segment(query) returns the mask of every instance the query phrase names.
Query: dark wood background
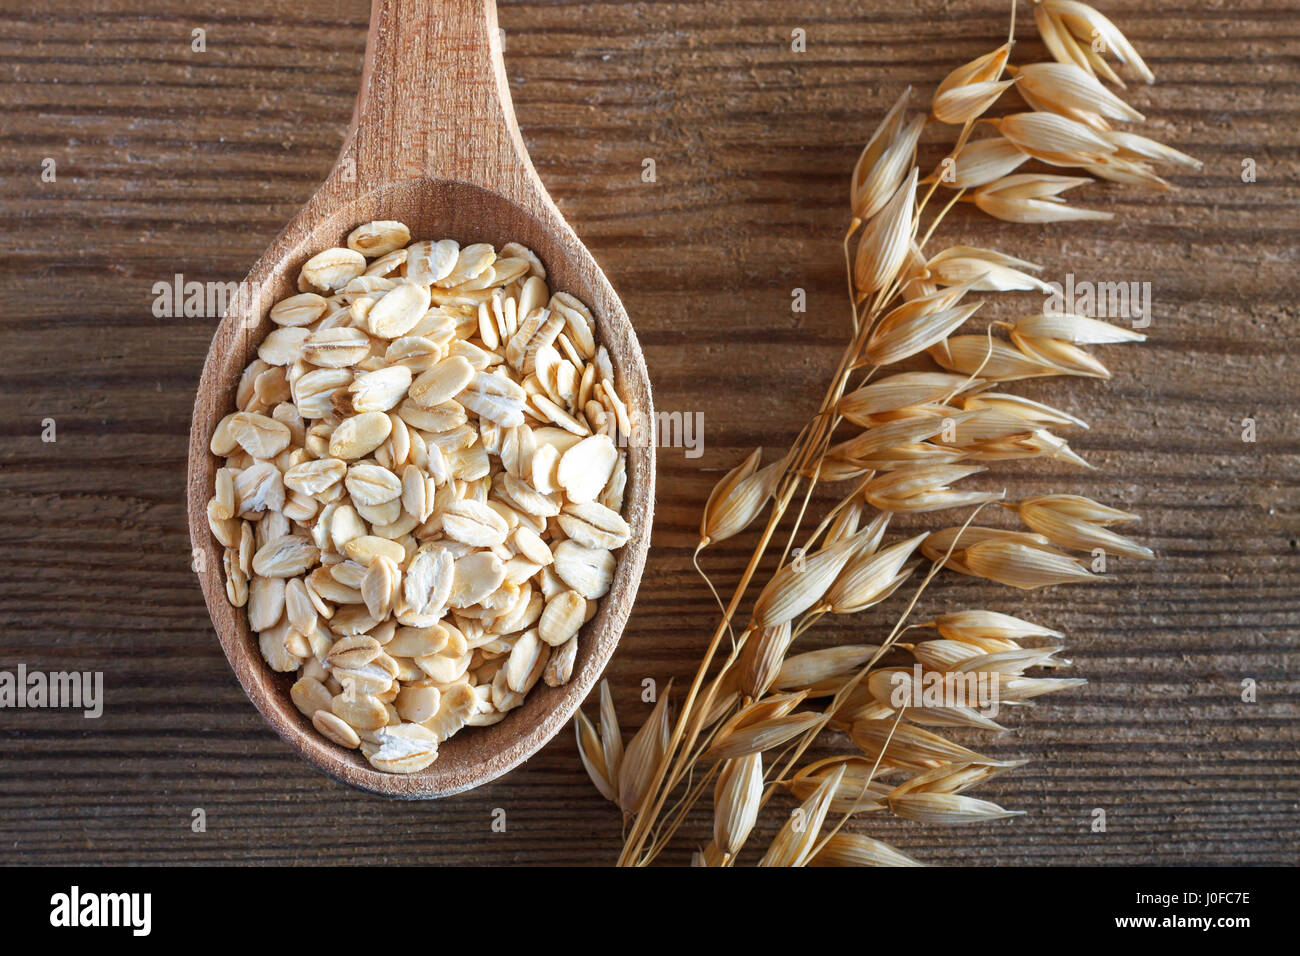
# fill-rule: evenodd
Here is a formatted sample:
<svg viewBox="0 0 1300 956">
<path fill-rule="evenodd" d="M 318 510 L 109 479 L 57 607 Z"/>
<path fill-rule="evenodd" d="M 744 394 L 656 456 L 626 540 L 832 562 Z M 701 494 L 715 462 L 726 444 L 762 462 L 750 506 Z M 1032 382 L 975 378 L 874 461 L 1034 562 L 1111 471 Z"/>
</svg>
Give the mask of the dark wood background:
<svg viewBox="0 0 1300 956">
<path fill-rule="evenodd" d="M 507 779 L 441 803 L 397 804 L 353 792 L 308 770 L 267 728 L 232 678 L 192 577 L 183 507 L 186 436 L 195 383 L 215 322 L 152 316 L 153 283 L 171 278 L 236 281 L 324 177 L 338 150 L 359 79 L 368 7 L 363 1 L 5 3 L 0 3 L 0 486 L 0 667 L 103 670 L 107 709 L 97 722 L 59 711 L 0 711 L 0 863 L 611 863 L 620 843 L 620 817 L 587 782 L 568 731 Z M 1114 561 L 1102 584 L 1025 594 L 947 575 L 923 598 L 920 613 L 986 605 L 1066 629 L 1082 687 L 1010 717 L 1013 733 L 987 747 L 1033 762 L 980 793 L 1029 815 L 998 824 L 948 830 L 885 819 L 862 826 L 930 863 L 1141 864 L 1296 863 L 1300 492 L 1295 322 L 1300 76 L 1300 7 L 1292 0 L 1106 0 L 1102 4 L 1146 56 L 1160 82 L 1131 91 L 1151 134 L 1206 161 L 1203 173 L 1177 175 L 1174 194 L 1090 186 L 1075 199 L 1118 213 L 1114 225 L 1009 226 L 960 212 L 944 235 L 1037 259 L 1048 276 L 1151 281 L 1154 318 L 1146 345 L 1103 348 L 1115 380 L 1032 382 L 1019 390 L 1081 413 L 1093 426 L 1071 440 L 1099 471 L 1005 465 L 986 478 L 1015 497 L 1052 490 L 1078 491 L 1142 513 L 1141 539 L 1160 553 L 1155 562 Z M 542 179 L 622 294 L 644 344 L 660 410 L 705 415 L 704 457 L 662 450 L 655 540 L 637 606 L 609 675 L 627 726 L 645 717 L 639 682 L 687 676 L 714 621 L 714 603 L 689 564 L 700 507 L 714 479 L 753 446 L 781 447 L 815 406 L 845 338 L 846 318 L 838 244 L 845 220 L 846 180 L 864 137 L 907 83 L 926 97 L 947 70 L 1001 42 L 1008 4 L 989 0 L 867 2 L 503 3 L 507 69 L 523 132 Z M 876 638 L 899 601 L 828 630 L 822 641 Z M 707 556 L 719 585 L 733 580 L 753 540 L 746 535 Z M 1021 59 L 1043 55 L 1022 8 Z M 794 287 L 808 290 L 808 314 L 791 315 Z M 1239 700 L 1244 677 L 1258 681 L 1257 703 Z M 1107 811 L 1107 833 L 1089 832 L 1094 807 Z M 793 28 L 807 30 L 807 53 L 790 51 Z M 190 52 L 193 28 L 206 29 L 207 52 Z M 643 158 L 656 159 L 658 182 L 641 182 Z M 507 833 L 491 832 L 493 809 L 507 810 Z M 57 442 L 40 441 L 44 418 L 57 420 Z M 40 181 L 43 158 L 56 160 L 57 182 Z M 1245 417 L 1257 420 L 1258 441 L 1241 441 Z M 206 811 L 207 832 L 191 832 L 193 809 Z M 668 859 L 683 860 L 703 821 Z M 1249 158 L 1258 181 L 1241 181 Z"/>
</svg>

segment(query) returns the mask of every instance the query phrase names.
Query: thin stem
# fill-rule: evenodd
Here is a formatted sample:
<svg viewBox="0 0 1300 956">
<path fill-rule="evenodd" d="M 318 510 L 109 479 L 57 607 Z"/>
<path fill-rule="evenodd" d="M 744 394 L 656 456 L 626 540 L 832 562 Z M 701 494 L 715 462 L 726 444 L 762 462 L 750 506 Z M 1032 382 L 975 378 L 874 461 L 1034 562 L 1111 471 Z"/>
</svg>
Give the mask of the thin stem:
<svg viewBox="0 0 1300 956">
<path fill-rule="evenodd" d="M 718 592 L 707 575 L 700 566 L 698 558 L 705 545 L 702 542 L 695 550 L 692 557 L 692 561 L 696 571 L 703 579 L 708 587 L 720 609 L 725 616 L 726 611 L 726 607 Z"/>
<path fill-rule="evenodd" d="M 805 459 L 810 451 L 818 452 L 818 465 L 809 486 L 815 485 L 824 446 L 841 418 L 826 413 L 839 402 L 853 365 L 852 359 L 860 348 L 866 332 L 870 326 L 869 322 L 861 328 L 842 358 L 832 386 L 824 396 L 820 411 L 813 421 L 811 434 L 806 426 L 788 457 L 794 459 L 793 475 L 770 514 L 767 527 L 727 607 L 702 660 L 676 722 L 664 758 L 656 768 L 652 781 L 637 811 L 636 819 L 619 861 L 619 865 L 628 865 L 644 848 L 648 829 L 661 810 L 668 795 L 664 786 L 666 779 L 680 779 L 684 756 L 681 746 L 704 677 L 716 654 L 723 633 L 730 632 L 732 619 L 753 577 L 779 522 L 783 518 L 799 482 Z M 878 316 L 883 302 L 879 297 L 868 314 L 874 318 Z M 733 636 L 733 655 L 738 648 Z M 647 802 L 652 799 L 653 803 L 647 812 Z"/>
<path fill-rule="evenodd" d="M 718 768 L 716 764 L 700 780 L 693 785 L 673 807 L 668 810 L 669 815 L 676 812 L 677 816 L 656 828 L 657 835 L 647 856 L 647 861 L 654 858 L 670 842 L 688 813 L 692 810 Z"/>
<path fill-rule="evenodd" d="M 807 510 L 815 485 L 815 477 L 809 481 L 793 526 L 787 539 L 786 545 L 778 562 L 778 570 L 784 566 L 789 555 L 797 534 Z"/>
<path fill-rule="evenodd" d="M 850 304 L 852 312 L 852 325 L 856 335 L 859 324 L 859 314 L 853 291 L 852 261 L 850 250 L 850 240 L 861 224 L 861 220 L 854 218 L 843 240 L 843 248 L 846 271 L 846 279 Z"/>
<path fill-rule="evenodd" d="M 648 830 L 659 813 L 668 794 L 660 789 L 669 770 L 671 757 L 677 753 L 690 715 L 705 675 L 716 653 L 722 637 L 730 627 L 730 622 L 754 574 L 788 503 L 792 487 L 786 497 L 773 509 L 759 545 L 752 556 L 727 608 L 723 619 L 716 629 L 692 683 L 671 735 L 664 759 L 660 761 L 638 809 L 634 824 L 618 864 L 625 867 L 638 857 L 644 846 Z"/>
<path fill-rule="evenodd" d="M 924 237 L 917 245 L 922 248 L 932 235 L 935 228 L 937 227 L 944 217 L 961 198 L 966 191 L 963 187 L 963 189 L 957 190 L 952 198 L 942 209 L 931 224 Z"/>
<path fill-rule="evenodd" d="M 814 858 L 846 823 L 857 810 L 866 796 L 889 744 L 904 714 L 904 709 L 900 708 L 885 740 L 868 774 L 854 806 L 844 813 L 830 832 L 821 837 L 808 856 L 808 860 Z"/>
<path fill-rule="evenodd" d="M 781 775 L 783 777 L 790 773 L 799 759 L 830 721 L 843 702 L 861 682 L 875 665 L 891 648 L 903 630 L 920 597 L 941 568 L 946 565 L 966 529 L 983 508 L 983 504 L 975 509 L 954 538 L 943 558 L 934 563 L 895 624 L 889 635 L 869 661 L 850 678 L 845 681 L 825 709 L 820 720 L 805 732 Z M 760 810 L 775 793 L 776 786 L 775 782 L 766 788 L 760 802 Z M 885 752 L 882 745 L 881 756 Z"/>
</svg>

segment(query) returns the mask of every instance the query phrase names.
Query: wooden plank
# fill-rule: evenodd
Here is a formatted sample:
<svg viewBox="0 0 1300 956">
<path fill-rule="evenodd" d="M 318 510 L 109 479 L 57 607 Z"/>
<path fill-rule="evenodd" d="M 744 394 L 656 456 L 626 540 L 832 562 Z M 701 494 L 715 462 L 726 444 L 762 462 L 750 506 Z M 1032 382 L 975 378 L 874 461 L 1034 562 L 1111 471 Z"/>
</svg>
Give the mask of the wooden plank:
<svg viewBox="0 0 1300 956">
<path fill-rule="evenodd" d="M 617 855 L 622 821 L 587 783 L 567 732 L 507 779 L 449 801 L 398 804 L 356 794 L 309 771 L 266 727 L 232 679 L 190 571 L 182 489 L 188 417 L 213 321 L 153 317 L 151 286 L 178 271 L 202 280 L 236 281 L 328 172 L 353 107 L 369 6 L 359 0 L 214 4 L 200 16 L 178 0 L 0 4 L 0 284 L 8 307 L 0 321 L 0 610 L 2 665 L 103 670 L 108 703 L 96 722 L 56 711 L 0 713 L 0 862 L 609 863 Z M 1144 346 L 1103 348 L 1114 381 L 1031 382 L 1018 391 L 1078 412 L 1093 426 L 1072 442 L 1099 470 L 1000 465 L 984 484 L 1022 495 L 1072 489 L 1137 511 L 1156 562 L 1116 561 L 1102 585 L 1024 594 L 947 576 L 921 600 L 920 615 L 963 606 L 992 606 L 1067 630 L 1076 671 L 1091 683 L 1012 717 L 1013 732 L 990 749 L 1033 761 L 983 792 L 1028 816 L 960 831 L 874 820 L 863 829 L 933 863 L 1294 863 L 1297 832 L 1297 622 L 1300 435 L 1295 352 L 1300 20 L 1295 0 L 1167 5 L 1111 0 L 1102 5 L 1146 56 L 1160 82 L 1130 91 L 1153 136 L 1206 161 L 1203 173 L 1176 176 L 1177 193 L 1086 187 L 1078 201 L 1117 212 L 1114 226 L 1011 227 L 958 212 L 944 235 L 1029 256 L 1049 275 L 1151 281 L 1154 317 Z M 701 504 L 715 478 L 756 444 L 778 449 L 813 411 L 847 334 L 840 254 L 847 177 L 862 141 L 905 84 L 926 96 L 947 69 L 988 49 L 1004 35 L 1007 3 L 982 0 L 866 4 L 747 2 L 558 4 L 502 1 L 507 68 L 523 134 L 543 181 L 621 293 L 644 346 L 660 410 L 704 413 L 704 456 L 661 449 L 657 522 L 640 598 L 609 674 L 626 726 L 641 720 L 640 681 L 689 677 L 717 610 L 690 561 Z M 704 564 L 720 586 L 734 581 L 754 541 L 743 535 L 708 553 Z M 898 599 L 817 639 L 871 639 L 892 619 Z M 680 861 L 708 829 L 699 819 L 668 858 Z M 792 288 L 808 290 L 808 313 L 790 314 Z M 1239 701 L 1244 677 L 1259 681 L 1259 703 Z M 1042 52 L 1026 22 L 1018 56 Z M 790 52 L 792 28 L 808 30 L 808 52 Z M 1107 809 L 1108 833 L 1088 831 L 1095 807 Z M 207 53 L 189 51 L 193 28 L 207 30 Z M 57 183 L 40 182 L 42 158 L 57 161 Z M 1240 441 L 1244 417 L 1257 419 L 1258 442 Z M 58 442 L 39 441 L 45 417 L 57 420 Z M 641 182 L 643 158 L 655 158 L 658 182 Z M 188 827 L 195 807 L 207 811 L 207 833 Z M 493 809 L 507 810 L 507 832 L 491 832 Z M 922 155 L 934 162 L 944 146 L 927 136 Z M 1240 181 L 1244 159 L 1256 161 L 1257 182 Z"/>
</svg>

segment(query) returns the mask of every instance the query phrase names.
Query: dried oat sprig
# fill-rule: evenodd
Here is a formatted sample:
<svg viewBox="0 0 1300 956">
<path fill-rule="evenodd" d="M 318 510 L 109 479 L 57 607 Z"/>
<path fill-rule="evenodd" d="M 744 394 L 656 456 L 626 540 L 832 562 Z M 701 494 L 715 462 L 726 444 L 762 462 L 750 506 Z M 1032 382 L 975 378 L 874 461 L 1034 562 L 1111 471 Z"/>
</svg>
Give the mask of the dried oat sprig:
<svg viewBox="0 0 1300 956">
<path fill-rule="evenodd" d="M 951 612 L 919 625 L 906 623 L 920 595 L 942 567 L 1023 588 L 1087 581 L 1094 576 L 1072 550 L 1148 558 L 1150 551 L 1109 529 L 1133 516 L 1075 495 L 1045 495 L 1012 504 L 997 490 L 954 487 L 999 460 L 1038 457 L 1088 467 L 1053 430 L 1087 427 L 1077 416 L 1004 391 L 1002 383 L 1044 376 L 1109 377 L 1109 371 L 1083 346 L 1140 340 L 1142 336 L 1080 315 L 1047 314 L 991 323 L 983 333 L 960 332 L 983 303 L 972 294 L 1051 290 L 1034 264 L 999 251 L 958 245 L 927 253 L 929 241 L 954 204 L 964 201 L 997 218 L 1018 222 L 1100 219 L 1109 215 L 1069 207 L 1060 194 L 1092 180 L 1022 167 L 1034 161 L 1123 182 L 1164 186 L 1151 163 L 1194 166 L 1189 156 L 1111 125 L 1143 118 L 1095 78 L 1121 83 L 1100 54 L 1109 52 L 1149 81 L 1149 70 L 1122 34 L 1101 13 L 1073 0 L 1042 0 L 1034 17 L 1058 64 L 1010 64 L 1014 25 L 1007 43 L 948 74 L 931 102 L 931 121 L 961 127 L 949 156 L 924 180 L 915 165 L 915 147 L 926 122 L 908 115 L 907 93 L 892 107 L 857 161 L 850 188 L 851 221 L 844 240 L 852 335 L 818 409 L 785 455 L 763 468 L 758 452 L 722 478 L 706 505 L 698 550 L 738 533 L 767 512 L 757 546 L 734 590 L 670 730 L 663 702 L 635 739 L 638 769 L 609 773 L 608 744 L 580 723 L 584 758 L 605 793 L 618 777 L 636 780 L 619 793 L 631 820 L 620 864 L 652 862 L 712 785 L 715 810 L 713 840 L 694 855 L 699 865 L 734 865 L 765 806 L 781 791 L 803 802 L 764 854 L 762 865 L 911 863 L 896 850 L 840 829 L 856 814 L 885 814 L 946 825 L 1002 819 L 1017 813 L 963 793 L 1021 762 L 993 760 L 943 737 L 944 727 L 1002 730 L 993 718 L 967 703 L 931 705 L 916 697 L 934 682 L 982 680 L 1010 705 L 1078 685 L 1079 679 L 1031 676 L 1026 671 L 1067 666 L 1059 632 L 985 609 Z M 884 641 L 794 653 L 790 648 L 829 614 L 855 614 L 887 598 L 915 572 L 915 551 L 934 562 Z M 1019 516 L 1026 531 L 963 524 L 892 543 L 882 539 L 891 513 L 941 511 L 994 502 Z M 858 753 L 797 767 L 808 746 L 826 729 L 848 733 Z M 736 637 L 731 626 L 788 518 L 775 573 L 759 590 L 747 627 Z M 811 532 L 804 533 L 814 489 L 828 482 L 853 482 Z M 878 374 L 884 367 L 926 353 L 945 371 Z M 987 116 L 1014 85 L 1029 108 Z M 892 651 L 912 654 L 915 670 L 882 661 Z M 900 643 L 902 634 L 929 627 L 939 637 Z M 951 190 L 936 213 L 929 206 L 940 185 Z"/>
<path fill-rule="evenodd" d="M 1094 75 L 1098 73 L 1121 87 L 1125 85 L 1101 54 L 1109 53 L 1132 70 L 1147 83 L 1154 83 L 1154 76 L 1133 46 L 1110 20 L 1094 8 L 1076 0 L 1035 0 L 1035 21 L 1043 41 L 1058 62 L 1074 64 Z"/>
</svg>

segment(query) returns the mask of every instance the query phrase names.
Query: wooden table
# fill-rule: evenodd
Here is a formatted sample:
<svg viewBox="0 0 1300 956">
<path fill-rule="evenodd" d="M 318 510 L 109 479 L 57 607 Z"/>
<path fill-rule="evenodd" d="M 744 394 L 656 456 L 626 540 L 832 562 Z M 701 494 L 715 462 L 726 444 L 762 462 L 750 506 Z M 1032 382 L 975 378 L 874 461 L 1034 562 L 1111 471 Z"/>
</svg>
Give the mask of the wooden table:
<svg viewBox="0 0 1300 956">
<path fill-rule="evenodd" d="M 568 732 L 505 780 L 448 801 L 397 805 L 351 791 L 311 772 L 271 733 L 243 695 L 217 645 L 190 568 L 182 486 L 189 410 L 213 320 L 153 316 L 154 282 L 236 280 L 329 170 L 354 103 L 368 9 L 363 1 L 215 2 L 201 12 L 177 0 L 21 3 L 0 4 L 0 270 L 5 306 L 0 328 L 1 668 L 103 671 L 107 705 L 98 721 L 59 711 L 0 711 L 0 862 L 611 863 L 620 844 L 620 817 L 589 785 Z M 1036 259 L 1050 276 L 1151 282 L 1154 316 L 1146 345 L 1101 348 L 1115 379 L 1030 382 L 1021 392 L 1080 413 L 1093 427 L 1070 440 L 1099 470 L 999 465 L 984 483 L 1017 497 L 1063 489 L 1139 511 L 1155 562 L 1115 561 L 1100 585 L 1021 593 L 950 575 L 922 598 L 920 613 L 987 605 L 1067 630 L 1075 672 L 1091 683 L 1010 717 L 1013 733 L 987 747 L 1033 761 L 980 793 L 1028 816 L 954 831 L 883 819 L 862 826 L 930 863 L 1296 863 L 1297 746 L 1300 416 L 1294 367 L 1300 24 L 1295 0 L 1163 4 L 1110 0 L 1103 5 L 1148 59 L 1160 83 L 1130 91 L 1150 134 L 1206 161 L 1203 173 L 1176 175 L 1177 193 L 1090 186 L 1073 200 L 1116 212 L 1116 223 L 1024 228 L 957 214 L 945 235 Z M 840 251 L 848 175 L 862 142 L 906 83 L 926 97 L 945 71 L 1000 42 L 1008 4 L 983 0 L 555 4 L 502 1 L 508 73 L 525 138 L 542 178 L 622 294 L 645 347 L 660 410 L 704 414 L 704 456 L 662 449 L 654 545 L 633 619 L 608 675 L 627 728 L 644 718 L 640 681 L 687 677 L 716 618 L 713 598 L 689 564 L 701 505 L 714 480 L 753 446 L 782 447 L 814 408 L 847 334 Z M 897 603 L 831 628 L 814 641 L 878 639 Z M 718 584 L 733 582 L 754 541 L 744 535 L 706 557 Z M 681 860 L 708 824 L 697 820 L 671 859 Z M 1042 55 L 1030 24 L 1022 21 L 1023 54 Z M 791 314 L 793 288 L 807 290 L 807 314 Z M 792 29 L 807 30 L 807 52 L 791 52 Z M 1241 701 L 1243 678 L 1258 682 L 1258 702 Z M 1091 833 L 1094 808 L 1106 810 L 1107 832 Z M 1242 419 L 1256 420 L 1257 441 L 1242 442 Z M 642 182 L 643 159 L 655 159 L 657 182 Z M 945 151 L 928 137 L 921 151 L 932 162 Z M 54 419 L 57 441 L 42 442 L 43 420 Z M 492 831 L 495 809 L 506 810 L 506 833 Z M 205 30 L 205 52 L 192 51 L 193 29 Z"/>
</svg>

